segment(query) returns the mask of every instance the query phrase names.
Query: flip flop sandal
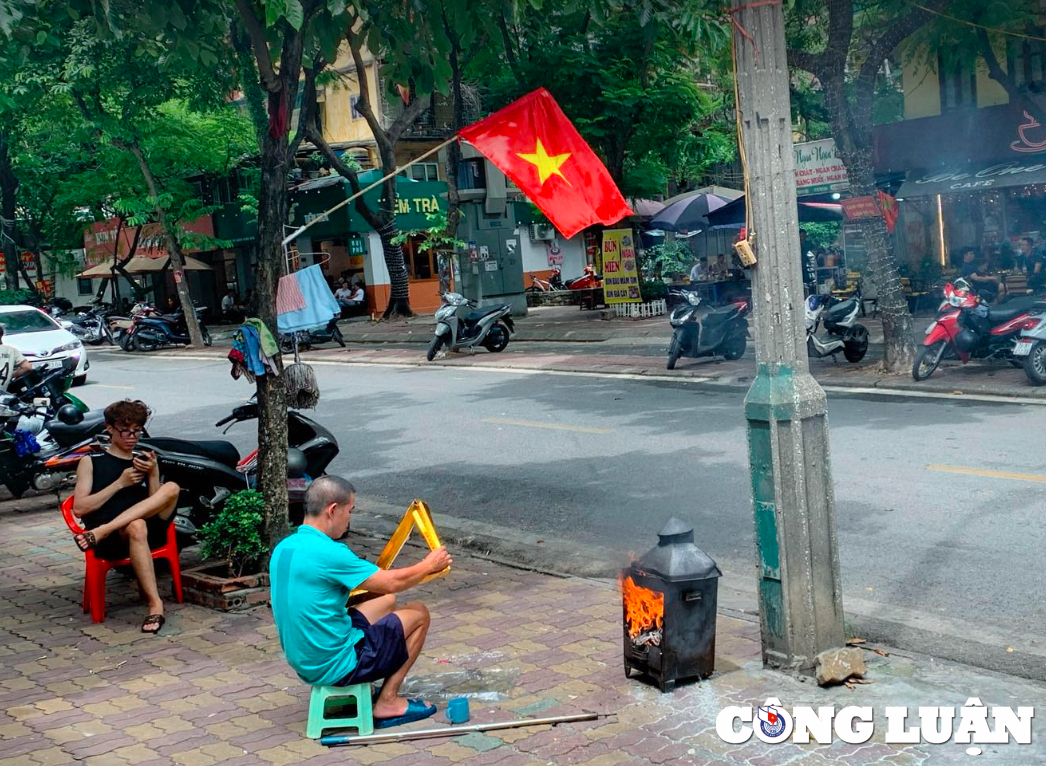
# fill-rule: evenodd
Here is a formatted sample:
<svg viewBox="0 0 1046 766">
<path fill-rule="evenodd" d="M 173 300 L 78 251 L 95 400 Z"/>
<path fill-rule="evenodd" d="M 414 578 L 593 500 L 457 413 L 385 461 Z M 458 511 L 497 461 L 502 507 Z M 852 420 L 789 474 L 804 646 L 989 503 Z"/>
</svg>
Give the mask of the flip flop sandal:
<svg viewBox="0 0 1046 766">
<path fill-rule="evenodd" d="M 407 724 L 426 719 L 430 717 L 436 713 L 437 709 L 435 705 L 426 705 L 422 700 L 408 700 L 408 706 L 406 711 L 403 715 L 392 718 L 374 718 L 374 729 L 383 729 Z"/>
<path fill-rule="evenodd" d="M 82 552 L 85 552 L 96 547 L 98 542 L 92 531 L 88 530 L 74 535 L 74 540 Z M 80 544 L 85 543 L 86 547 Z"/>
<path fill-rule="evenodd" d="M 159 633 L 165 623 L 165 617 L 161 614 L 153 614 L 147 616 L 143 622 L 141 628 L 141 632 L 148 634 L 155 635 Z M 146 628 L 150 625 L 156 625 L 156 627 L 153 631 Z"/>
</svg>

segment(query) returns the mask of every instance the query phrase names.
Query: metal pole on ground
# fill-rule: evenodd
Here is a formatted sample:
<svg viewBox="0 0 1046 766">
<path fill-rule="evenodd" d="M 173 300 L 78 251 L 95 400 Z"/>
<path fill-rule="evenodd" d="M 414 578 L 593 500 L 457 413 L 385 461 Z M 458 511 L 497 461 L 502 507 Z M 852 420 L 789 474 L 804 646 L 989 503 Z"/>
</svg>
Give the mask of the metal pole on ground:
<svg viewBox="0 0 1046 766">
<path fill-rule="evenodd" d="M 805 335 L 804 289 L 801 272 L 783 6 L 781 0 L 732 0 L 733 37 L 742 157 L 747 166 L 747 210 L 758 261 L 752 270 L 757 374 L 745 400 L 745 407 L 758 555 L 757 570 L 763 657 L 766 666 L 801 671 L 811 670 L 820 651 L 844 646 L 843 615 L 825 394 L 809 372 Z"/>
</svg>

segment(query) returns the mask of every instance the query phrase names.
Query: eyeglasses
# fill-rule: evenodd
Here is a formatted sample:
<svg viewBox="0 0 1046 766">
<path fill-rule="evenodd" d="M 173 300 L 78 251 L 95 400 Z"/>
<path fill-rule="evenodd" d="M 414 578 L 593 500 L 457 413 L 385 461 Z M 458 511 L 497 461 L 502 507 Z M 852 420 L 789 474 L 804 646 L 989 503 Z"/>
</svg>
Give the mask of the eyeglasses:
<svg viewBox="0 0 1046 766">
<path fill-rule="evenodd" d="M 116 427 L 115 431 L 125 438 L 129 438 L 138 437 L 142 435 L 144 429 L 140 428 L 125 429 L 117 428 Z"/>
</svg>

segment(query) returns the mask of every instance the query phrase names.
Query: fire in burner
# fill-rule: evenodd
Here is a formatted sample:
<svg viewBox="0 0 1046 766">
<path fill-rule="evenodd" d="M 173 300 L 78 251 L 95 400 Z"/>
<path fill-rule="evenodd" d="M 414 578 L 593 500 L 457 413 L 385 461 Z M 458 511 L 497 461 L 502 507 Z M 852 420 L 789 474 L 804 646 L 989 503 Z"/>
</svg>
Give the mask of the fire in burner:
<svg viewBox="0 0 1046 766">
<path fill-rule="evenodd" d="M 631 576 L 619 578 L 625 610 L 625 618 L 630 637 L 636 646 L 650 644 L 658 646 L 661 642 L 664 612 L 664 594 L 636 585 Z"/>
</svg>

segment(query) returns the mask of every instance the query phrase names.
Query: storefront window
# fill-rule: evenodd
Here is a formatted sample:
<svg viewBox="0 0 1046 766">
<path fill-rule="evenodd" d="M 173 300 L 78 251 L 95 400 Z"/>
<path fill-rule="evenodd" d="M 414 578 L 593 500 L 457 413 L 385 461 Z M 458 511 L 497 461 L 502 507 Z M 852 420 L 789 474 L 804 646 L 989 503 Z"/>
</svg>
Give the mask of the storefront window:
<svg viewBox="0 0 1046 766">
<path fill-rule="evenodd" d="M 430 280 L 438 277 L 438 270 L 436 266 L 434 254 L 427 250 L 422 253 L 419 249 L 421 238 L 412 238 L 403 244 L 404 259 L 408 269 L 409 277 L 413 280 Z"/>
</svg>

